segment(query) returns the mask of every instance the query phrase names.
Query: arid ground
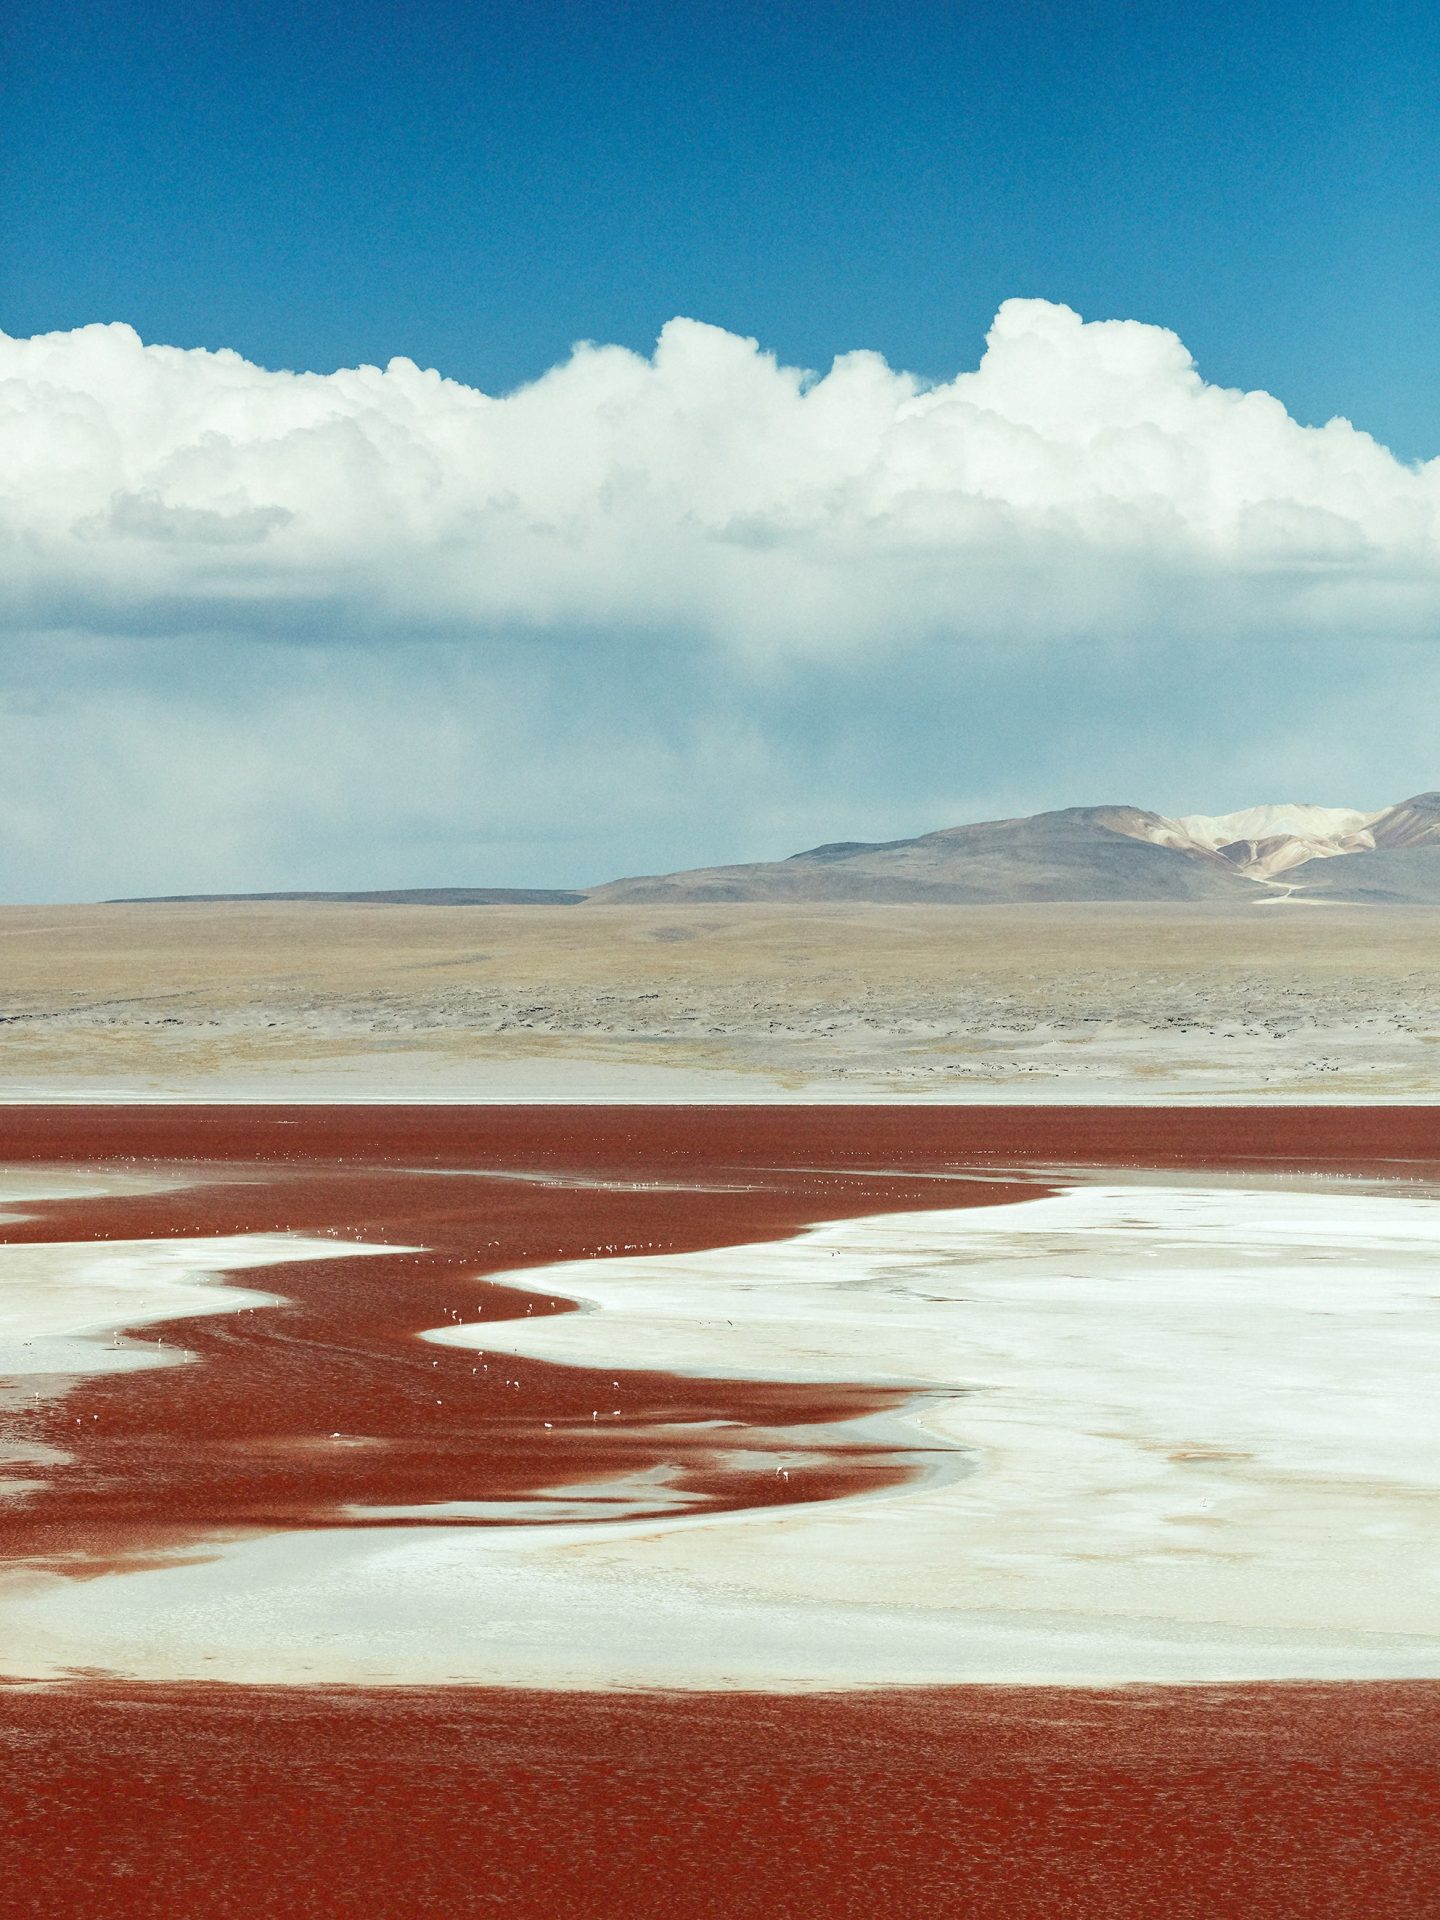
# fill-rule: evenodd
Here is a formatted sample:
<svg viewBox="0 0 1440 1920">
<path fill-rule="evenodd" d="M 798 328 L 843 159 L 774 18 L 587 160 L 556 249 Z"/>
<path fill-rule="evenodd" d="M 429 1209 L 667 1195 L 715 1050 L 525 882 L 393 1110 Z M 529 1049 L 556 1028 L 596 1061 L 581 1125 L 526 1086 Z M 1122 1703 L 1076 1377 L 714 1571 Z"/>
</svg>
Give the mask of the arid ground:
<svg viewBox="0 0 1440 1920">
<path fill-rule="evenodd" d="M 1440 1098 L 1440 909 L 1192 906 L 870 907 L 429 907 L 248 904 L 0 908 L 0 1097 L 618 1098 L 914 1098 L 956 1100 L 1428 1100 Z"/>
</svg>

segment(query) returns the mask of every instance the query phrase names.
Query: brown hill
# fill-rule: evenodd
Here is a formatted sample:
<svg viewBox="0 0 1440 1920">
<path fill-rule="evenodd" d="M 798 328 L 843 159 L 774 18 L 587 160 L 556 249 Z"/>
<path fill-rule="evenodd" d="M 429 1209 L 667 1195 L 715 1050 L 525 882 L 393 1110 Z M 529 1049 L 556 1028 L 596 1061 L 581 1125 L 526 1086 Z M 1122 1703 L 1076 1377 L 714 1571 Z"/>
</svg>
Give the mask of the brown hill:
<svg viewBox="0 0 1440 1920">
<path fill-rule="evenodd" d="M 783 860 L 626 879 L 588 890 L 589 901 L 608 904 L 749 901 L 853 901 L 972 904 L 1036 901 L 1238 901 L 1256 898 L 1257 887 L 1219 854 L 1156 844 L 1148 834 L 1164 826 L 1159 817 L 1127 806 L 1064 809 L 1027 817 L 950 828 L 915 838 L 881 843 L 838 842 L 817 847 Z"/>
</svg>

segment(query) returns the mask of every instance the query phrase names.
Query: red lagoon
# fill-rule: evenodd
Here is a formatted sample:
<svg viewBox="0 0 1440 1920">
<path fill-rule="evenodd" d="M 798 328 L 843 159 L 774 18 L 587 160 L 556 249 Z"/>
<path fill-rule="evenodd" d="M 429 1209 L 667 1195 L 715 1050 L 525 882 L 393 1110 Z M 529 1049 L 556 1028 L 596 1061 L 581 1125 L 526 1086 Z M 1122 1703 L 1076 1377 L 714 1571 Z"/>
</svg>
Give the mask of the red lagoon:
<svg viewBox="0 0 1440 1920">
<path fill-rule="evenodd" d="M 0 1791 L 0 1914 L 464 1912 L 587 1915 L 1003 1914 L 1009 1916 L 1423 1915 L 1437 1883 L 1438 1688 L 1425 1684 L 1066 1691 L 971 1688 L 830 1696 L 679 1696 L 155 1686 L 84 1676 L 69 1685 L 0 1693 L 6 1772 Z M 0 1113 L 0 1162 L 178 1172 L 188 1184 L 159 1194 L 39 1204 L 0 1228 L 5 1242 L 83 1241 L 296 1231 L 421 1250 L 276 1268 L 277 1307 L 185 1321 L 182 1341 L 197 1365 L 83 1379 L 12 1426 L 62 1452 L 5 1515 L 3 1558 L 83 1577 L 243 1533 L 356 1524 L 353 1509 L 483 1501 L 502 1518 L 505 1501 L 678 1463 L 671 1493 L 701 1511 L 828 1498 L 905 1477 L 905 1458 L 834 1431 L 897 1396 L 862 1380 L 841 1389 L 627 1371 L 619 1379 L 527 1360 L 477 1373 L 475 1354 L 417 1341 L 424 1327 L 571 1309 L 523 1270 L 626 1250 L 669 1252 L 778 1238 L 823 1219 L 1029 1197 L 1058 1169 L 1142 1168 L 1433 1177 L 1440 1168 L 1440 1115 L 1429 1109 L 194 1107 L 9 1108 Z M 808 1463 L 784 1480 L 769 1463 L 799 1432 Z M 621 1414 L 601 1428 L 589 1420 L 599 1397 Z M 327 1448 L 337 1431 L 381 1444 Z"/>
</svg>

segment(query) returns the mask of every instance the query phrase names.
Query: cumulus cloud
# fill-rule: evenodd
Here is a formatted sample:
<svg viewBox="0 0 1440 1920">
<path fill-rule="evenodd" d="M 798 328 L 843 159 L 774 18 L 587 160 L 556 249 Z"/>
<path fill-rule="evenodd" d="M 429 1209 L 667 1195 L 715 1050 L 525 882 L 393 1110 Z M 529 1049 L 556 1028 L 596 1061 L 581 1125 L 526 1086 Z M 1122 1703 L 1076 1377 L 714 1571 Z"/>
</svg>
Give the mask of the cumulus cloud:
<svg viewBox="0 0 1440 1920">
<path fill-rule="evenodd" d="M 280 631 L 299 622 L 339 633 L 547 631 L 613 626 L 763 657 L 902 645 L 935 636 L 990 645 L 1126 632 L 1221 620 L 1230 630 L 1421 629 L 1440 607 L 1440 461 L 1409 467 L 1343 419 L 1314 430 L 1295 423 L 1275 398 L 1207 385 L 1174 333 L 1130 321 L 1087 323 L 1063 305 L 1016 299 L 1000 308 L 977 369 L 929 386 L 865 351 L 843 355 L 821 378 L 781 365 L 752 341 L 688 319 L 670 322 L 651 357 L 588 344 L 531 386 L 494 398 L 401 360 L 322 376 L 260 370 L 237 355 L 147 346 L 121 324 L 0 343 L 0 542 L 11 620 L 32 629 Z"/>
<path fill-rule="evenodd" d="M 961 820 L 1085 801 L 1136 801 L 1173 814 L 1295 798 L 1374 806 L 1440 781 L 1432 737 L 1440 649 L 1440 462 L 1409 467 L 1343 420 L 1305 429 L 1273 397 L 1207 385 L 1174 334 L 1130 321 L 1087 324 L 1063 306 L 1012 300 L 999 312 L 977 369 L 933 385 L 852 352 L 819 377 L 781 365 L 752 341 L 687 319 L 667 325 L 652 356 L 588 344 L 528 388 L 493 398 L 402 361 L 323 376 L 260 370 L 237 355 L 146 346 L 124 325 L 0 343 L 0 899 L 277 887 L 585 883 L 632 871 L 778 855 L 824 839 L 895 836 Z"/>
</svg>

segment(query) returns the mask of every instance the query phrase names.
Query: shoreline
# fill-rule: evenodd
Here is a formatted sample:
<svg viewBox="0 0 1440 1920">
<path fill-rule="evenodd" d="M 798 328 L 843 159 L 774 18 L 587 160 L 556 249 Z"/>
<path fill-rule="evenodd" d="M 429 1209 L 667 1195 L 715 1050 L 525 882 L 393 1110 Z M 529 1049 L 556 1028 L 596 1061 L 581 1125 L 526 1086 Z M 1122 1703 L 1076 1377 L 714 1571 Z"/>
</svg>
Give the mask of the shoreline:
<svg viewBox="0 0 1440 1920">
<path fill-rule="evenodd" d="M 0 1091 L 0 1113 L 30 1110 L 244 1109 L 299 1108 L 314 1111 L 354 1109 L 608 1109 L 768 1111 L 778 1109 L 976 1113 L 985 1111 L 1088 1112 L 1131 1111 L 1337 1112 L 1356 1110 L 1440 1113 L 1440 1095 L 1433 1099 L 1408 1094 L 1356 1095 L 1320 1099 L 1309 1093 L 1182 1095 L 1173 1093 L 1080 1099 L 1071 1088 L 1040 1099 L 1031 1090 L 1011 1098 L 990 1088 L 972 1098 L 941 1094 L 869 1094 L 848 1089 L 818 1095 L 789 1087 L 742 1099 L 728 1090 L 704 1097 L 633 1095 L 612 1092 L 572 1095 L 481 1095 L 371 1090 L 353 1093 L 266 1087 L 261 1090 L 227 1093 L 204 1088 L 190 1092 L 85 1087 L 73 1092 Z"/>
</svg>

